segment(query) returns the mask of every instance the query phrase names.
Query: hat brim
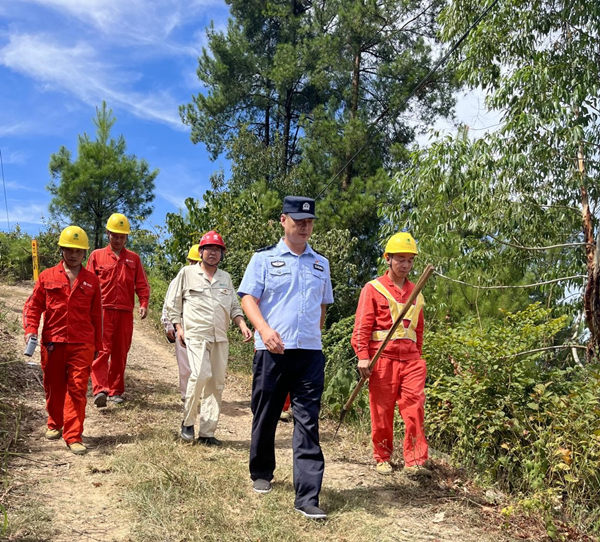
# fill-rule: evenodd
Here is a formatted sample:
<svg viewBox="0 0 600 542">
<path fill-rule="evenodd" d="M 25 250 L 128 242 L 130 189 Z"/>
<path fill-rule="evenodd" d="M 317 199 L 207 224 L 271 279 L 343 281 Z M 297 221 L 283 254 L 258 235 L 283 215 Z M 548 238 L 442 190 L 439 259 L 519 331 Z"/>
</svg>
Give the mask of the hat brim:
<svg viewBox="0 0 600 542">
<path fill-rule="evenodd" d="M 318 218 L 313 214 L 309 213 L 287 213 L 291 218 L 296 220 L 309 219 L 314 219 Z"/>
</svg>

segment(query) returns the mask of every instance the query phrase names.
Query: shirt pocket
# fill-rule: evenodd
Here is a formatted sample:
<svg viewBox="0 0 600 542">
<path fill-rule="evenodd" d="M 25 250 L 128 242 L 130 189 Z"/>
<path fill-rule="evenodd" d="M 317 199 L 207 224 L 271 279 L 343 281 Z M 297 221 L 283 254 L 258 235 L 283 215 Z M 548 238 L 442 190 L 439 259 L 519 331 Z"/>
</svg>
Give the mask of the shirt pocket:
<svg viewBox="0 0 600 542">
<path fill-rule="evenodd" d="M 194 287 L 196 288 L 188 288 L 184 290 L 183 295 L 183 299 L 200 299 L 208 297 L 212 297 L 211 292 L 209 288 Z"/>
<path fill-rule="evenodd" d="M 286 267 L 281 267 L 277 268 L 272 268 L 268 269 L 267 276 L 267 282 L 265 286 L 267 289 L 280 290 L 290 285 L 292 278 L 291 269 Z"/>
<path fill-rule="evenodd" d="M 219 304 L 225 308 L 229 313 L 231 305 L 232 290 L 228 288 L 215 288 L 213 291 L 213 295 Z"/>
<path fill-rule="evenodd" d="M 67 294 L 65 289 L 66 285 L 58 282 L 50 282 L 45 285 L 46 295 L 46 307 L 51 310 L 55 310 L 64 306 L 66 307 Z"/>
<path fill-rule="evenodd" d="M 111 278 L 114 271 L 115 265 L 100 265 L 95 267 L 94 271 L 100 280 L 107 280 Z"/>
<path fill-rule="evenodd" d="M 83 284 L 79 284 L 76 291 L 73 294 L 71 298 L 77 307 L 77 308 L 90 310 L 91 306 L 94 292 L 94 287 Z"/>
<path fill-rule="evenodd" d="M 314 297 L 316 302 L 321 303 L 324 294 L 326 281 L 326 277 L 324 273 L 319 271 L 315 269 L 310 269 L 307 274 L 308 282 L 307 286 L 310 293 L 311 297 Z"/>
</svg>

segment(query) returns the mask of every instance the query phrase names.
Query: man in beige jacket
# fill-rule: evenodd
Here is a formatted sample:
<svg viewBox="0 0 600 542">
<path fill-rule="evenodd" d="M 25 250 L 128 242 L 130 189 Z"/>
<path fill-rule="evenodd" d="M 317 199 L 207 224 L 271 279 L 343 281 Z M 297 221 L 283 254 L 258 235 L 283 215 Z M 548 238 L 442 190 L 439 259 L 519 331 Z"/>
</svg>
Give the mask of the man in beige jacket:
<svg viewBox="0 0 600 542">
<path fill-rule="evenodd" d="M 201 264 L 183 267 L 178 274 L 165 302 L 168 318 L 175 327 L 177 341 L 186 346 L 191 372 L 187 385 L 181 434 L 182 440 L 190 442 L 195 439 L 194 426 L 200 404 L 198 443 L 217 446 L 222 444 L 214 435 L 219 418 L 229 352 L 227 333 L 231 319 L 239 327 L 245 341 L 252 340 L 252 334 L 246 324 L 230 275 L 218 267 L 226 249 L 222 238 L 216 231 L 210 231 L 203 236 L 199 244 Z"/>
<path fill-rule="evenodd" d="M 176 281 L 175 277 L 170 283 L 166 293 L 162 311 L 161 322 L 163 324 L 166 336 L 170 343 L 175 343 L 175 353 L 178 366 L 179 380 L 179 386 L 182 402 L 185 402 L 186 393 L 188 380 L 191 373 L 186 347 L 176 340 L 176 332 L 172 322 L 169 321 L 167 315 L 167 301 L 170 297 L 169 293 L 174 288 Z M 188 265 L 195 265 L 200 261 L 199 248 L 199 244 L 194 244 L 189 250 L 187 258 Z"/>
</svg>

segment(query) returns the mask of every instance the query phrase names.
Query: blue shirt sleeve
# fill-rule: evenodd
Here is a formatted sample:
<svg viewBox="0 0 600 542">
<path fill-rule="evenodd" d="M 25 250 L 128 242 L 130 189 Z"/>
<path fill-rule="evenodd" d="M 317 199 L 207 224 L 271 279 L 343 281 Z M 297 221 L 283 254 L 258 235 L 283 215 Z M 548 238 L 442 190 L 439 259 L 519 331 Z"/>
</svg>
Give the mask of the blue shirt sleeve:
<svg viewBox="0 0 600 542">
<path fill-rule="evenodd" d="M 327 261 L 327 277 L 324 291 L 323 296 L 322 304 L 332 304 L 334 301 L 332 286 L 330 275 L 329 263 Z"/>
<path fill-rule="evenodd" d="M 241 298 L 245 295 L 250 295 L 258 299 L 260 299 L 263 293 L 265 284 L 264 277 L 264 267 L 263 263 L 264 259 L 260 253 L 254 253 L 246 269 L 243 277 L 238 289 L 238 294 Z"/>
</svg>

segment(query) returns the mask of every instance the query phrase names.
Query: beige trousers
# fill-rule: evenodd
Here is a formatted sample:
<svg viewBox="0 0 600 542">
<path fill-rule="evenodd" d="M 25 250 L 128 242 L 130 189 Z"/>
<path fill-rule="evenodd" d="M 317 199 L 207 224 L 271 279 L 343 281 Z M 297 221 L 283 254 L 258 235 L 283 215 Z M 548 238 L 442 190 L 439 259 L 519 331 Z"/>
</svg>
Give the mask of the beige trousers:
<svg viewBox="0 0 600 542">
<path fill-rule="evenodd" d="M 188 381 L 191 372 L 188 358 L 187 349 L 186 347 L 181 345 L 180 341 L 176 339 L 175 346 L 175 353 L 178 366 L 179 380 L 179 387 L 181 394 L 182 400 L 185 400 Z"/>
<path fill-rule="evenodd" d="M 200 406 L 198 436 L 203 437 L 213 437 L 220 415 L 222 396 L 225 380 L 229 349 L 227 342 L 194 341 L 186 338 L 188 358 L 191 371 L 187 386 L 184 407 L 184 414 L 183 425 L 190 426 L 195 424 L 199 404 Z"/>
</svg>

